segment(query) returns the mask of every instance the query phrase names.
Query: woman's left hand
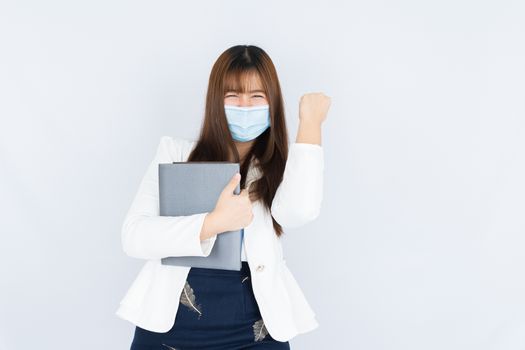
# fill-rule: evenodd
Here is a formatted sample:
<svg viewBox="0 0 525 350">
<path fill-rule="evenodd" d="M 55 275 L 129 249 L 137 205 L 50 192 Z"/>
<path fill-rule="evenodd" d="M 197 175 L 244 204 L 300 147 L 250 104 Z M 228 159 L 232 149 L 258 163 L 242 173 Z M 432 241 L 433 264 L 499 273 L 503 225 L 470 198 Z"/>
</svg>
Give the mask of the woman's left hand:
<svg viewBox="0 0 525 350">
<path fill-rule="evenodd" d="M 325 120 L 327 116 L 327 113 L 331 103 L 331 98 L 321 92 L 317 93 L 308 93 L 303 95 L 300 100 L 299 113 L 299 117 L 301 122 L 312 123 L 321 125 Z"/>
</svg>

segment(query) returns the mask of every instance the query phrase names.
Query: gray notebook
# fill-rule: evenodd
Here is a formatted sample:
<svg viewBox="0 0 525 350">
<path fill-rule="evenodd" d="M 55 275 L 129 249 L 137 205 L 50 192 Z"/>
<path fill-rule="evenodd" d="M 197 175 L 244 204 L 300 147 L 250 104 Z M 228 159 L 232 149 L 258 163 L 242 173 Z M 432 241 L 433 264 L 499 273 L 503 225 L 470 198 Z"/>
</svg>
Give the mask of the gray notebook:
<svg viewBox="0 0 525 350">
<path fill-rule="evenodd" d="M 235 173 L 240 172 L 240 167 L 239 163 L 223 161 L 196 161 L 189 162 L 160 163 L 158 171 L 159 177 L 159 208 L 161 216 L 183 216 L 206 212 L 210 212 L 214 209 L 221 192 L 231 179 Z M 232 270 L 241 270 L 241 250 L 243 229 L 218 234 L 211 252 L 208 257 L 196 256 L 182 256 L 161 258 L 161 263 L 165 265 L 172 265 Z M 240 188 L 238 184 L 233 194 L 240 194 Z"/>
</svg>

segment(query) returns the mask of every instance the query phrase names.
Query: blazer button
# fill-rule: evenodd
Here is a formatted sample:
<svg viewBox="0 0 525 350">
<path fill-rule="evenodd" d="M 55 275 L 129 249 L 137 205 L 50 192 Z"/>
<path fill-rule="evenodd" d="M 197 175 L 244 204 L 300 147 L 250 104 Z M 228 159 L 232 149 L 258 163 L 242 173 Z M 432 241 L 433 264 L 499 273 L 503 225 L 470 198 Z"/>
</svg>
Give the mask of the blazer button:
<svg viewBox="0 0 525 350">
<path fill-rule="evenodd" d="M 261 272 L 264 268 L 266 266 L 262 265 L 258 265 L 256 269 L 256 271 Z"/>
</svg>

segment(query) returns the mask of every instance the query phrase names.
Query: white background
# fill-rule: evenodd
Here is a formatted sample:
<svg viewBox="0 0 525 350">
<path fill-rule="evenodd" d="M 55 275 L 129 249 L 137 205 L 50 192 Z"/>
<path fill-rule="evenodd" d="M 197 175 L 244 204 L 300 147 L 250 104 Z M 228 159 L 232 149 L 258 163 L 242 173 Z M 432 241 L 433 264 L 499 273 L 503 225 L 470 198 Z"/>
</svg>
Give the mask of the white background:
<svg viewBox="0 0 525 350">
<path fill-rule="evenodd" d="M 332 105 L 322 133 L 325 156 L 325 187 L 322 212 L 317 220 L 299 229 L 286 231 L 283 241 L 287 261 L 317 316 L 320 328 L 291 340 L 293 350 L 313 349 L 406 350 L 525 349 L 524 211 L 525 207 L 525 6 L 522 1 L 324 1 L 312 2 L 184 1 L 3 1 L 0 5 L 0 205 L 1 214 L 0 273 L 0 349 L 128 349 L 134 326 L 113 314 L 144 261 L 127 257 L 120 248 L 121 223 L 162 135 L 196 138 L 200 126 L 209 72 L 218 55 L 233 44 L 259 45 L 271 56 L 277 68 L 285 99 L 290 141 L 295 141 L 299 97 L 304 93 L 321 91 L 332 97 Z"/>
</svg>

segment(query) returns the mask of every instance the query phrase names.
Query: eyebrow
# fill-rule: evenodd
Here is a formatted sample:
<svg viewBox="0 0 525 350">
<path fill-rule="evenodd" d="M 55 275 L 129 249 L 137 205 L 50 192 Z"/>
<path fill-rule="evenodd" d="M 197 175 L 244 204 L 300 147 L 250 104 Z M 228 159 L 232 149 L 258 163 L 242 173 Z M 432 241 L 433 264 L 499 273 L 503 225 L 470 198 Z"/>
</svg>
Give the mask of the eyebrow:
<svg viewBox="0 0 525 350">
<path fill-rule="evenodd" d="M 250 90 L 249 93 L 265 93 L 265 91 L 263 90 Z M 237 92 L 239 91 L 231 90 L 229 91 L 226 92 Z"/>
</svg>

